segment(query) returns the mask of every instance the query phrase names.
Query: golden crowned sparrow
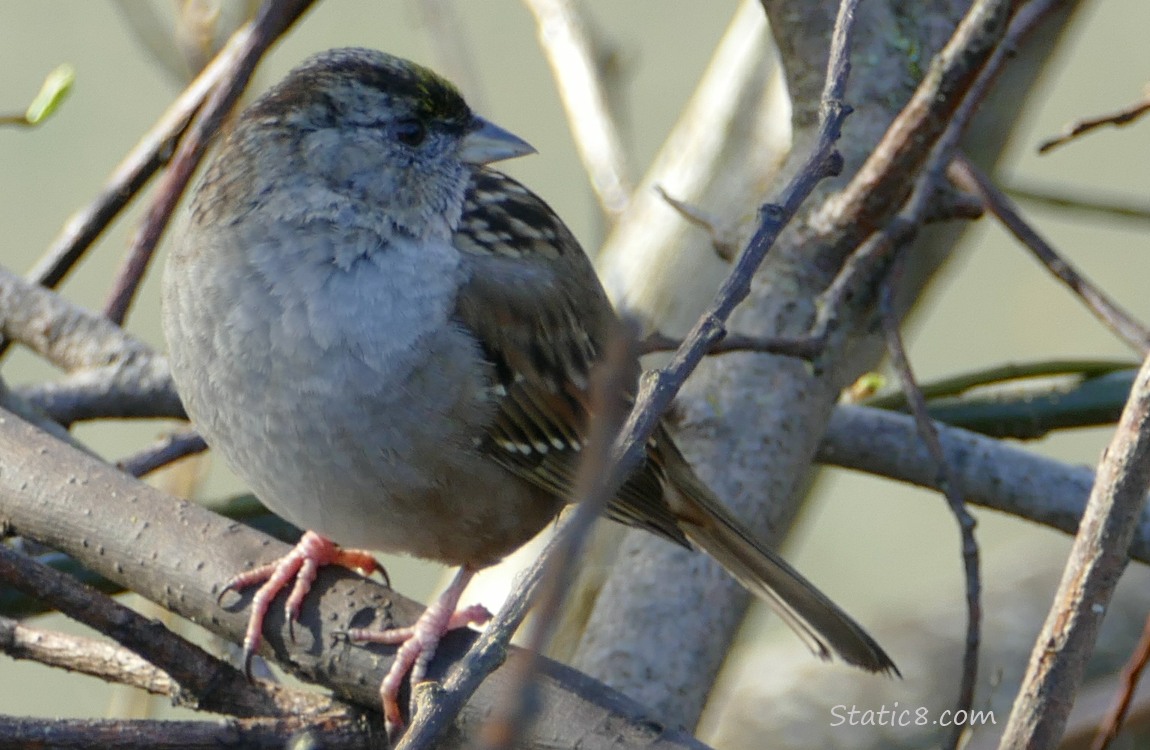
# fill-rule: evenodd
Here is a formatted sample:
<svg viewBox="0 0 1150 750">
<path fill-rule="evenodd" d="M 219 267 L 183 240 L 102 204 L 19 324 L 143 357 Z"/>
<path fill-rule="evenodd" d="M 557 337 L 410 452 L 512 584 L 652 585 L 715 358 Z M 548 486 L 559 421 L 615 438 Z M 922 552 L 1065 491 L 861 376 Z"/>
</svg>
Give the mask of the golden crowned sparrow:
<svg viewBox="0 0 1150 750">
<path fill-rule="evenodd" d="M 237 586 L 261 582 L 244 648 L 255 649 L 267 606 L 295 578 L 287 613 L 293 618 L 318 565 L 335 562 L 370 569 L 371 557 L 332 544 L 407 553 L 461 567 L 459 576 L 415 628 L 383 635 L 382 640 L 404 643 L 382 690 L 388 721 L 399 723 L 396 694 L 408 669 L 417 680 L 446 628 L 484 619 L 484 610 L 454 611 L 472 572 L 496 562 L 540 531 L 567 503 L 588 419 L 588 375 L 617 319 L 583 251 L 557 215 L 536 194 L 484 164 L 533 152 L 525 142 L 475 115 L 452 85 L 424 67 L 368 49 L 336 49 L 310 58 L 241 114 L 195 190 L 164 275 L 164 323 L 175 381 L 189 413 L 203 435 L 270 509 L 310 531 L 289 557 L 236 579 Z M 679 544 L 699 546 L 774 608 L 814 652 L 874 671 L 897 671 L 889 657 L 853 620 L 743 527 L 694 474 L 662 428 L 648 444 L 647 459 L 610 503 L 609 516 Z"/>
</svg>

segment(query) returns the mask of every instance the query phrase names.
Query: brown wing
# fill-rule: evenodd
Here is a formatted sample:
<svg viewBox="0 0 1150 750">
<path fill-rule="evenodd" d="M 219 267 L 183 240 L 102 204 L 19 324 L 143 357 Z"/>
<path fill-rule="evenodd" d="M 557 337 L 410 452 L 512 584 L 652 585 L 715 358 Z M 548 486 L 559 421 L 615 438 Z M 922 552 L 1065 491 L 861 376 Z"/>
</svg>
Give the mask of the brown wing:
<svg viewBox="0 0 1150 750">
<path fill-rule="evenodd" d="M 453 242 L 463 253 L 470 279 L 461 290 L 454 320 L 474 334 L 492 368 L 498 412 L 479 448 L 514 474 L 565 499 L 570 497 L 589 416 L 589 374 L 613 326 L 619 323 L 591 265 L 573 235 L 544 201 L 511 178 L 491 170 L 479 170 L 475 174 Z M 649 461 L 628 480 L 608 509 L 608 516 L 629 525 L 642 527 L 680 544 L 689 545 L 665 501 L 661 468 Z"/>
<path fill-rule="evenodd" d="M 569 499 L 588 418 L 588 376 L 617 319 L 586 257 L 569 231 L 542 200 L 509 178 L 490 170 L 476 173 L 455 241 L 472 273 L 460 296 L 455 320 L 475 335 L 492 366 L 493 392 L 499 400 L 497 415 L 479 448 L 509 471 L 558 496 Z M 649 445 L 645 464 L 627 481 L 607 512 L 621 522 L 645 528 L 682 545 L 697 544 L 776 610 L 816 653 L 826 659 L 833 651 L 848 662 L 872 671 L 898 672 L 888 655 L 861 627 L 774 552 L 760 543 L 695 476 L 664 430 L 656 431 L 657 449 Z"/>
</svg>

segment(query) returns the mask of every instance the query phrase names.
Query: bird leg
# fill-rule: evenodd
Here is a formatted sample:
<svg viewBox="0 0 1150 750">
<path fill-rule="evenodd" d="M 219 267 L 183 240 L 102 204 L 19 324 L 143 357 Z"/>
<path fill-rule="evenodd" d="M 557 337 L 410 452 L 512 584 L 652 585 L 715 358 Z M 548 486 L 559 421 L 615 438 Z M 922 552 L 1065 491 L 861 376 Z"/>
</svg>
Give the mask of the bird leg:
<svg viewBox="0 0 1150 750">
<path fill-rule="evenodd" d="M 285 615 L 289 629 L 289 635 L 294 642 L 294 623 L 298 618 L 301 606 L 316 577 L 319 567 L 334 564 L 356 570 L 367 576 L 379 569 L 388 583 L 386 572 L 370 554 L 361 550 L 343 550 L 328 539 L 308 530 L 289 553 L 273 562 L 242 573 L 229 580 L 222 589 L 219 599 L 230 591 L 238 591 L 256 584 L 261 584 L 252 601 L 252 608 L 243 643 L 243 662 L 245 674 L 250 678 L 251 659 L 261 642 L 264 620 L 274 598 L 295 579 L 285 605 Z"/>
<path fill-rule="evenodd" d="M 413 626 L 383 630 L 351 629 L 347 634 L 351 641 L 361 643 L 368 642 L 399 646 L 390 669 L 380 686 L 380 695 L 389 734 L 404 727 L 398 701 L 399 691 L 405 676 L 410 671 L 410 681 L 413 686 L 425 678 L 428 666 L 442 637 L 449 631 L 473 624 L 482 625 L 491 619 L 491 613 L 481 605 L 473 605 L 460 610 L 456 609 L 461 595 L 476 571 L 472 567 L 462 566 L 449 586 L 423 613 Z"/>
</svg>

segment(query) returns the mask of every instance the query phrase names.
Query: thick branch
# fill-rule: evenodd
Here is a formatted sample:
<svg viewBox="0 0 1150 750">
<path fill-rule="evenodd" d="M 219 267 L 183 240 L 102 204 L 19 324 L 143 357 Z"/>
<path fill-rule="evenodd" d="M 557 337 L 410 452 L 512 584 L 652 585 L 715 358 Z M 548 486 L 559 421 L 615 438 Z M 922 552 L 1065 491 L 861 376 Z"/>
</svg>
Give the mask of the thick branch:
<svg viewBox="0 0 1150 750">
<path fill-rule="evenodd" d="M 175 500 L 51 438 L 7 412 L 0 412 L 0 455 L 5 456 L 5 470 L 0 473 L 0 527 L 60 549 L 107 578 L 117 582 L 233 641 L 241 640 L 248 613 L 242 602 L 215 603 L 220 584 L 241 569 L 286 554 L 287 546 L 187 502 Z M 394 648 L 357 648 L 337 638 L 347 628 L 413 623 L 424 607 L 349 572 L 325 567 L 305 604 L 292 642 L 280 609 L 274 607 L 266 624 L 264 653 L 305 680 L 320 682 L 362 706 L 374 708 L 378 703 L 377 689 L 389 665 Z M 659 729 L 638 705 L 559 664 L 543 660 L 539 683 L 545 712 L 524 743 L 605 748 L 638 746 L 664 748 L 701 748 L 689 735 Z M 461 739 L 474 729 L 501 695 L 508 665 L 487 679 L 461 717 Z M 431 669 L 437 680 L 471 639 L 457 632 L 445 640 Z M 513 650 L 510 661 L 522 658 Z"/>
<path fill-rule="evenodd" d="M 1058 591 L 1044 627 L 1036 641 L 1027 672 L 1004 734 L 1001 747 L 1049 747 L 1058 743 L 1113 590 L 1127 562 L 1127 556 L 1150 482 L 1150 357 L 1140 371 L 1113 438 L 1104 456 Z"/>
</svg>

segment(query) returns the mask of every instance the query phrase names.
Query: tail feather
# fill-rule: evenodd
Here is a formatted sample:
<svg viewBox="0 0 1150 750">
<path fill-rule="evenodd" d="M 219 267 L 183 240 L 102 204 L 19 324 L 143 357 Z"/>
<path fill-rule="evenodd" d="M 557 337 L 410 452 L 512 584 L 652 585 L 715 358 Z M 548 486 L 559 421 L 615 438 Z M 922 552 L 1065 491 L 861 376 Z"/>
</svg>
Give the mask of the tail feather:
<svg viewBox="0 0 1150 750">
<path fill-rule="evenodd" d="M 674 473 L 670 488 L 677 497 L 668 499 L 678 518 L 680 527 L 691 542 L 713 557 L 748 590 L 762 598 L 808 646 L 819 658 L 830 659 L 833 653 L 848 663 L 873 672 L 891 673 L 901 676 L 895 664 L 874 639 L 848 615 L 778 555 L 755 540 L 752 535 L 689 470 Z"/>
</svg>

